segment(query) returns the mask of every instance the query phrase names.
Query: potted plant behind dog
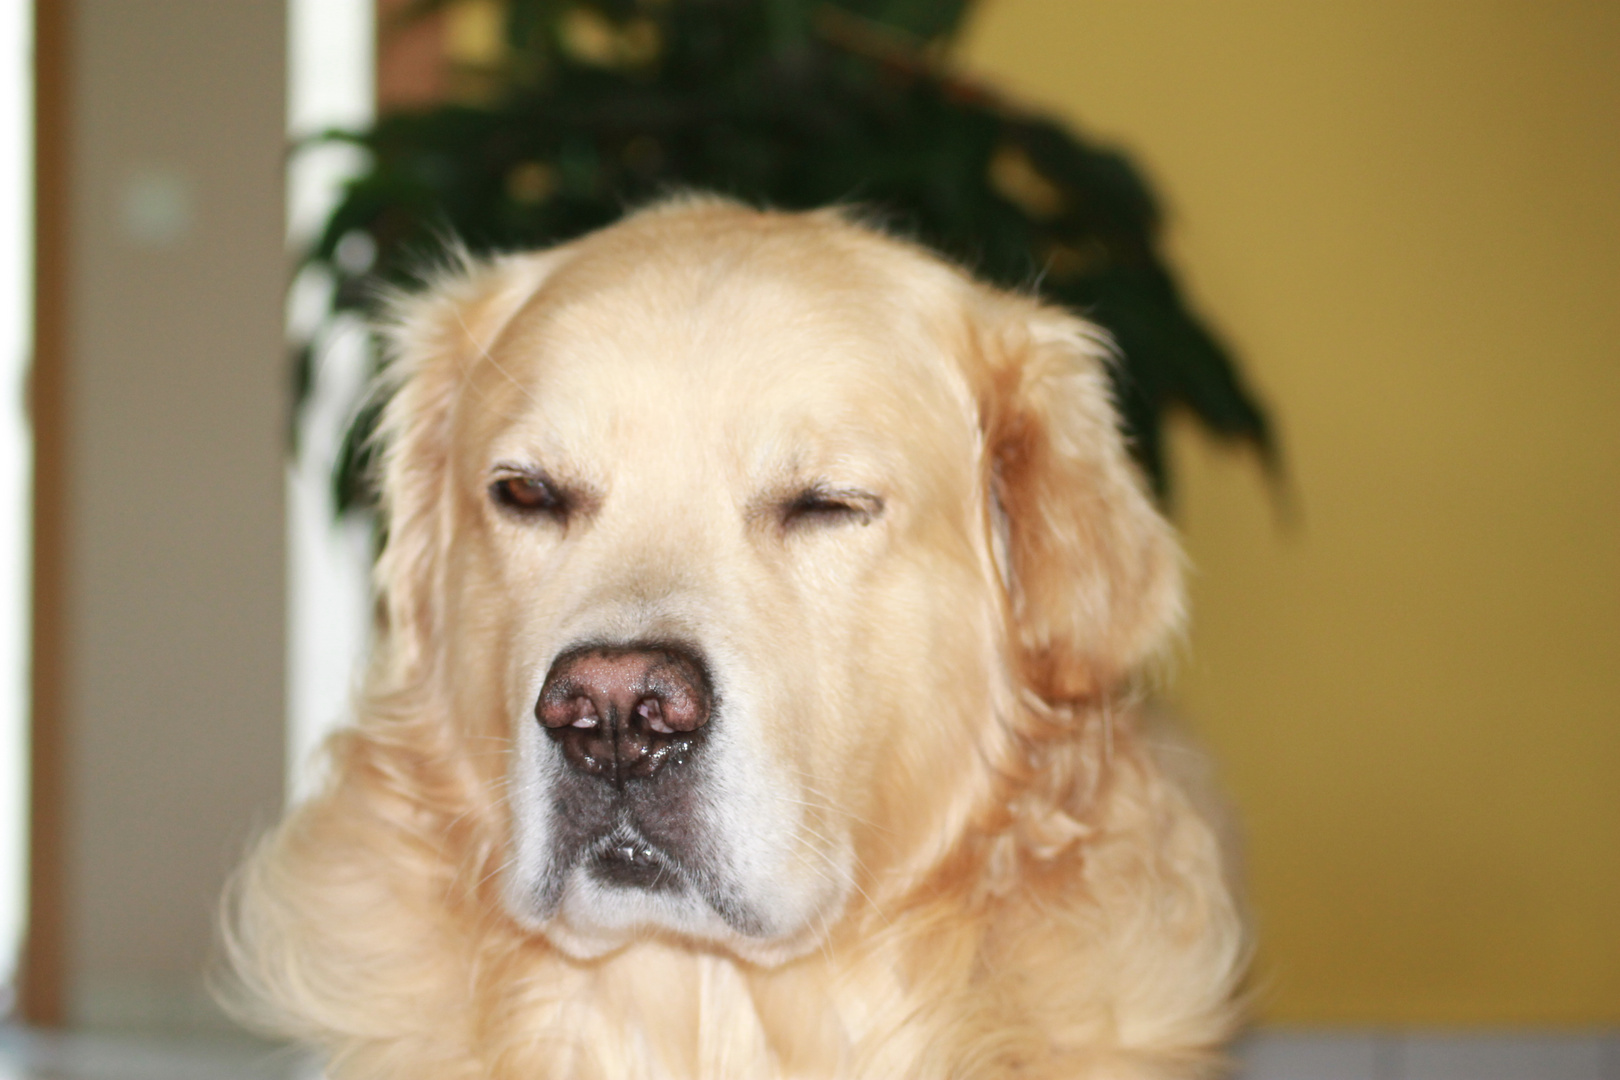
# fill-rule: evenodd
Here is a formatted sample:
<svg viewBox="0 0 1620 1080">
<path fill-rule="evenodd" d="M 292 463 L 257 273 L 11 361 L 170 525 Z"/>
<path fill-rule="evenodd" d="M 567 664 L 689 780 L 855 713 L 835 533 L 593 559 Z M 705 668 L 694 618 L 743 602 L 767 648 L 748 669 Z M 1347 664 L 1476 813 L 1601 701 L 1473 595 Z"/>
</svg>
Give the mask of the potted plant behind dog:
<svg viewBox="0 0 1620 1080">
<path fill-rule="evenodd" d="M 1270 461 L 1273 445 L 1265 414 L 1223 347 L 1187 306 L 1159 247 L 1160 211 L 1140 172 L 1117 151 L 1090 145 L 1052 119 L 1015 107 L 951 71 L 944 54 L 969 5 L 965 0 L 501 0 L 502 36 L 488 56 L 454 66 L 451 101 L 382 117 L 368 130 L 324 135 L 364 147 L 369 165 L 347 185 L 304 265 L 331 282 L 331 313 L 370 312 L 382 285 L 409 284 L 452 237 L 474 253 L 540 247 L 575 238 L 672 189 L 701 189 L 787 210 L 841 204 L 937 248 L 993 282 L 1037 291 L 1106 327 L 1121 351 L 1111 376 L 1133 452 L 1161 497 L 1170 489 L 1161 426 L 1166 409 L 1180 403 L 1217 435 L 1250 442 Z M 368 441 L 382 402 L 360 408 L 336 467 L 339 509 L 370 504 Z M 320 353 L 321 331 L 296 351 L 301 400 Z M 404 19 L 425 17 L 468 0 L 418 0 L 401 11 Z"/>
</svg>

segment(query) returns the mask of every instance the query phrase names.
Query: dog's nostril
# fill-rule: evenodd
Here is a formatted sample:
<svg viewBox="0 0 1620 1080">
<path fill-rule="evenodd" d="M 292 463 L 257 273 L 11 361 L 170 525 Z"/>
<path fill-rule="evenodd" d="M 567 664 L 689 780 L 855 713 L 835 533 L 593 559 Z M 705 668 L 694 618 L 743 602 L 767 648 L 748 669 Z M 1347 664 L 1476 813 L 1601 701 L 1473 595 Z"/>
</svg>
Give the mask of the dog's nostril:
<svg viewBox="0 0 1620 1080">
<path fill-rule="evenodd" d="M 620 783 L 629 778 L 651 776 L 672 761 L 681 760 L 709 718 L 711 692 L 704 665 L 695 655 L 681 648 L 661 645 L 617 647 L 587 646 L 564 653 L 553 664 L 535 707 L 536 717 L 562 747 L 566 758 L 576 769 Z"/>
<path fill-rule="evenodd" d="M 537 715 L 547 727 L 569 727 L 581 729 L 590 729 L 599 726 L 600 716 L 592 699 L 584 693 L 576 693 L 560 703 L 552 702 L 549 707 L 537 706 Z"/>
<path fill-rule="evenodd" d="M 665 721 L 660 703 L 657 698 L 645 698 L 637 705 L 636 711 L 648 724 L 653 731 L 663 734 L 671 734 L 675 730 Z"/>
</svg>

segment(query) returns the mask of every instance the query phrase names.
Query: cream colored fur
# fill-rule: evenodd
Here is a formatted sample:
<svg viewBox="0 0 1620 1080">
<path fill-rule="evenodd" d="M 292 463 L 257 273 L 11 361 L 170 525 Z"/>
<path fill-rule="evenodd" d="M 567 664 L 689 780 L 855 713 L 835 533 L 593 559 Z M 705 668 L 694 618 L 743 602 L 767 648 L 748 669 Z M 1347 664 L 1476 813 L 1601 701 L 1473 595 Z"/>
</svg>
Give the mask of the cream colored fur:
<svg viewBox="0 0 1620 1080">
<path fill-rule="evenodd" d="M 354 724 L 330 743 L 331 780 L 254 851 L 229 896 L 226 936 L 244 1014 L 271 1030 L 324 1045 L 341 1080 L 1006 1077 L 1157 1080 L 1218 1075 L 1247 948 L 1212 828 L 1154 762 L 1132 720 L 1135 680 L 1179 626 L 1180 555 L 1126 456 L 1107 389 L 1107 346 L 1094 328 L 1065 313 L 979 285 L 927 253 L 832 214 L 765 214 L 717 200 L 684 198 L 552 252 L 464 264 L 394 308 L 383 483 L 388 539 L 377 569 L 381 636 Z M 746 893 L 778 921 L 759 935 L 661 927 L 656 913 L 631 933 L 523 911 L 515 898 L 547 838 L 536 812 L 552 768 L 529 708 L 549 660 L 580 635 L 634 635 L 675 628 L 711 649 L 725 701 L 713 722 L 727 776 L 712 825 Z M 519 457 L 573 477 L 594 501 L 566 526 L 503 521 L 487 497 L 491 462 Z M 780 501 L 813 481 L 881 495 L 877 519 L 798 529 L 781 523 Z"/>
</svg>

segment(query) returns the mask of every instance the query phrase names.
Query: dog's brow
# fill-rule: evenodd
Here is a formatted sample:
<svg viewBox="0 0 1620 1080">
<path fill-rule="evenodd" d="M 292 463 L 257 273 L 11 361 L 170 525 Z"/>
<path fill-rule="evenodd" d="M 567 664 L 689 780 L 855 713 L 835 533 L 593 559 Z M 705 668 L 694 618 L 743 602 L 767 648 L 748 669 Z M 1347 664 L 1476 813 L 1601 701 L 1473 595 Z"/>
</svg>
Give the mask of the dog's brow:
<svg viewBox="0 0 1620 1080">
<path fill-rule="evenodd" d="M 539 400 L 534 393 L 514 376 L 494 358 L 487 344 L 480 342 L 467 324 L 462 309 L 456 308 L 457 322 L 470 342 L 474 344 L 481 358 L 486 361 L 534 404 L 540 404 Z M 464 376 L 471 374 L 464 363 L 463 372 Z M 463 378 L 464 385 L 469 380 Z M 498 331 L 496 337 L 500 336 Z M 504 324 L 501 329 L 505 329 Z"/>
</svg>

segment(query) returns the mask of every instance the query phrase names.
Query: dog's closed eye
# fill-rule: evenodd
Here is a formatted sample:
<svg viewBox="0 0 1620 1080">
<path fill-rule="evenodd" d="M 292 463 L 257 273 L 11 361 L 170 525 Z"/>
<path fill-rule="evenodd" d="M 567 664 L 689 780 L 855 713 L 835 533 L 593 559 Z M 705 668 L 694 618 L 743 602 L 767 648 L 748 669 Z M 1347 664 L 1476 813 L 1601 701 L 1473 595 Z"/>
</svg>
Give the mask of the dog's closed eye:
<svg viewBox="0 0 1620 1080">
<path fill-rule="evenodd" d="M 839 489 L 823 484 L 814 484 L 799 491 L 781 504 L 780 510 L 782 526 L 788 530 L 828 525 L 851 524 L 867 525 L 881 515 L 884 503 L 880 496 L 856 489 Z"/>
</svg>

